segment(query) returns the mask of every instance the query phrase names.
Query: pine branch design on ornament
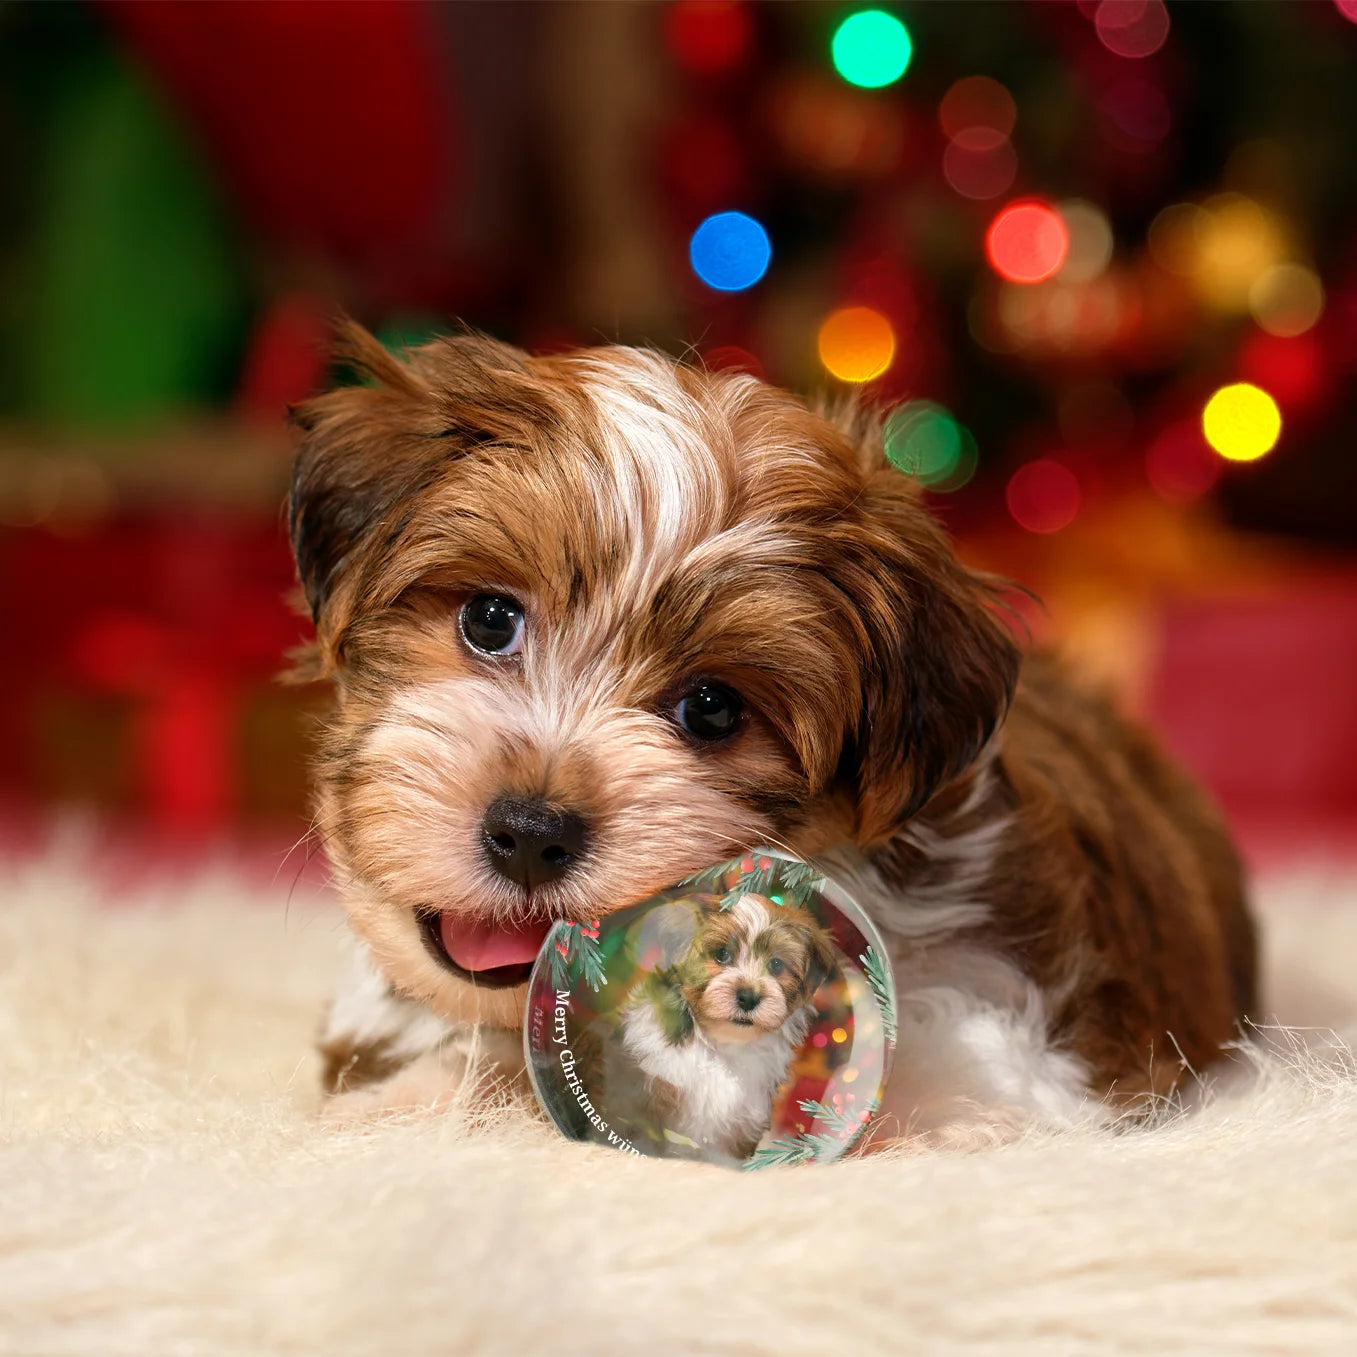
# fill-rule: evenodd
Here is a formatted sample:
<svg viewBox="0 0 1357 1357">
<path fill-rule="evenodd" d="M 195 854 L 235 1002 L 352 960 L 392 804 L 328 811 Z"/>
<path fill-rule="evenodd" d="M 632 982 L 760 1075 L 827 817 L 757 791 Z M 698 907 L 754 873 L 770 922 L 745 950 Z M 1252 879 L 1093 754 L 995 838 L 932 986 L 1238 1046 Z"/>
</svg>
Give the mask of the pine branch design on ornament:
<svg viewBox="0 0 1357 1357">
<path fill-rule="evenodd" d="M 557 934 L 551 944 L 552 951 L 550 957 L 552 984 L 558 990 L 572 989 L 582 978 L 594 993 L 607 982 L 602 955 L 598 944 L 599 924 L 595 921 L 584 925 L 563 922 L 557 925 Z"/>
<path fill-rule="evenodd" d="M 869 945 L 866 952 L 860 956 L 868 982 L 880 1008 L 883 1030 L 892 1048 L 897 1040 L 897 1018 L 891 978 L 886 963 L 874 947 Z"/>
<path fill-rule="evenodd" d="M 726 878 L 735 868 L 735 864 L 729 860 L 693 874 L 679 882 L 679 889 L 687 890 L 724 892 L 726 885 Z"/>
<path fill-rule="evenodd" d="M 807 862 L 783 862 L 781 873 L 781 888 L 785 903 L 804 909 L 813 897 L 823 891 L 825 884 L 825 876 Z"/>
<path fill-rule="evenodd" d="M 813 1160 L 815 1156 L 814 1148 L 808 1144 L 803 1134 L 778 1138 L 758 1148 L 743 1166 L 747 1171 L 767 1168 L 802 1164 Z"/>
<path fill-rule="evenodd" d="M 798 1106 L 803 1113 L 826 1129 L 818 1132 L 802 1132 L 777 1138 L 756 1150 L 743 1167 L 750 1170 L 836 1159 L 848 1149 L 865 1128 L 875 1110 L 876 1103 L 864 1113 L 849 1114 L 814 1099 L 799 1101 Z"/>
<path fill-rule="evenodd" d="M 679 889 L 721 893 L 721 910 L 730 910 L 744 894 L 758 894 L 772 899 L 775 903 L 807 908 L 814 896 L 825 887 L 825 876 L 808 863 L 787 860 L 761 851 L 753 851 L 742 858 L 729 860 L 691 875 L 679 883 Z"/>
</svg>

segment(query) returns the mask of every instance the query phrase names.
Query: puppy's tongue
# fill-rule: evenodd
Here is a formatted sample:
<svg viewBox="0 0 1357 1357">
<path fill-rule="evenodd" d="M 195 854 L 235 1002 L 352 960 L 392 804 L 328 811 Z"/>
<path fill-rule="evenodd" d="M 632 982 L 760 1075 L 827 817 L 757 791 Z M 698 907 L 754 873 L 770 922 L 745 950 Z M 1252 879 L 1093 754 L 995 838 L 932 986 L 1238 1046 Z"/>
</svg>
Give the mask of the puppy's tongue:
<svg viewBox="0 0 1357 1357">
<path fill-rule="evenodd" d="M 441 940 L 451 959 L 459 966 L 468 971 L 479 971 L 533 963 L 550 928 L 550 923 L 545 921 L 512 928 L 475 921 L 459 919 L 445 913 L 440 916 Z"/>
</svg>

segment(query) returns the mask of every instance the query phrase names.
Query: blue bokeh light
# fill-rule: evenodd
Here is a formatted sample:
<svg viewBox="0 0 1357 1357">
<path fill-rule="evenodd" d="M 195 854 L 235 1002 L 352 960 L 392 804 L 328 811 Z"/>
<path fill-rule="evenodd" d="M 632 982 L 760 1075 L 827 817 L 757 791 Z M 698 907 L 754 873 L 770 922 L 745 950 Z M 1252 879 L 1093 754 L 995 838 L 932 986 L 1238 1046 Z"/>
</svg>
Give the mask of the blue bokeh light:
<svg viewBox="0 0 1357 1357">
<path fill-rule="evenodd" d="M 771 257 L 771 246 L 768 235 L 760 223 L 746 214 L 736 211 L 726 211 L 709 217 L 701 223 L 692 236 L 689 251 L 691 264 L 698 277 L 708 286 L 719 291 L 732 292 L 743 291 L 758 282 L 766 273 Z"/>
</svg>

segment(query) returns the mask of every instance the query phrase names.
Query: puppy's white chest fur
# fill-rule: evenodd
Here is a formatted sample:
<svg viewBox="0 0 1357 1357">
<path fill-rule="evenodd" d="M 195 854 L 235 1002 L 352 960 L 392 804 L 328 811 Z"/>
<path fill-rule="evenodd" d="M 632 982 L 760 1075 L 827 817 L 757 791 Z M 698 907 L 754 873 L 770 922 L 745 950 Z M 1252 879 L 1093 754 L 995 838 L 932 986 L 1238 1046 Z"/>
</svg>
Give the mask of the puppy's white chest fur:
<svg viewBox="0 0 1357 1357">
<path fill-rule="evenodd" d="M 730 1147 L 760 1137 L 769 1125 L 774 1095 L 785 1077 L 794 1051 L 804 1039 L 809 1019 L 804 1011 L 793 1015 L 778 1030 L 737 1046 L 712 1042 L 698 1027 L 689 1038 L 675 1045 L 666 1035 L 652 1007 L 640 1005 L 629 1010 L 623 1022 L 623 1046 L 650 1080 L 662 1082 L 676 1091 L 679 1104 L 668 1128 L 702 1145 Z"/>
</svg>

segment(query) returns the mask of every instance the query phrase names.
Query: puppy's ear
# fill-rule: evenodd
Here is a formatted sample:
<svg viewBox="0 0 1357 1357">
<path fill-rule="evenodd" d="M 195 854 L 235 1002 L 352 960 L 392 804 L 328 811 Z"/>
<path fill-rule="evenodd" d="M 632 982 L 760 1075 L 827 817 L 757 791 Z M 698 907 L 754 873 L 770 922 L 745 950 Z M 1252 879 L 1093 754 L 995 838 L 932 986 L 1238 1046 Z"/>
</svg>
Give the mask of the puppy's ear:
<svg viewBox="0 0 1357 1357">
<path fill-rule="evenodd" d="M 996 614 L 998 584 L 961 566 L 939 524 L 922 504 L 917 485 L 884 463 L 867 474 L 838 555 L 836 584 L 853 606 L 860 706 L 844 748 L 839 777 L 857 801 L 859 844 L 867 847 L 888 839 L 938 791 L 976 759 L 1007 710 L 1017 679 L 1020 652 L 1012 635 Z"/>
<path fill-rule="evenodd" d="M 836 963 L 836 952 L 831 938 L 827 931 L 820 927 L 816 927 L 811 930 L 810 960 L 806 984 L 807 996 L 813 995 L 833 971 Z"/>
<path fill-rule="evenodd" d="M 330 650 L 326 634 L 341 631 L 343 615 L 358 592 L 360 566 L 372 539 L 398 531 L 405 502 L 435 483 L 452 463 L 479 443 L 505 434 L 505 381 L 526 373 L 528 358 L 516 349 L 471 335 L 441 339 L 398 360 L 356 322 L 340 321 L 332 351 L 336 364 L 349 368 L 360 381 L 311 399 L 292 412 L 292 424 L 300 432 L 288 505 L 290 536 L 299 576 L 324 651 Z"/>
</svg>

